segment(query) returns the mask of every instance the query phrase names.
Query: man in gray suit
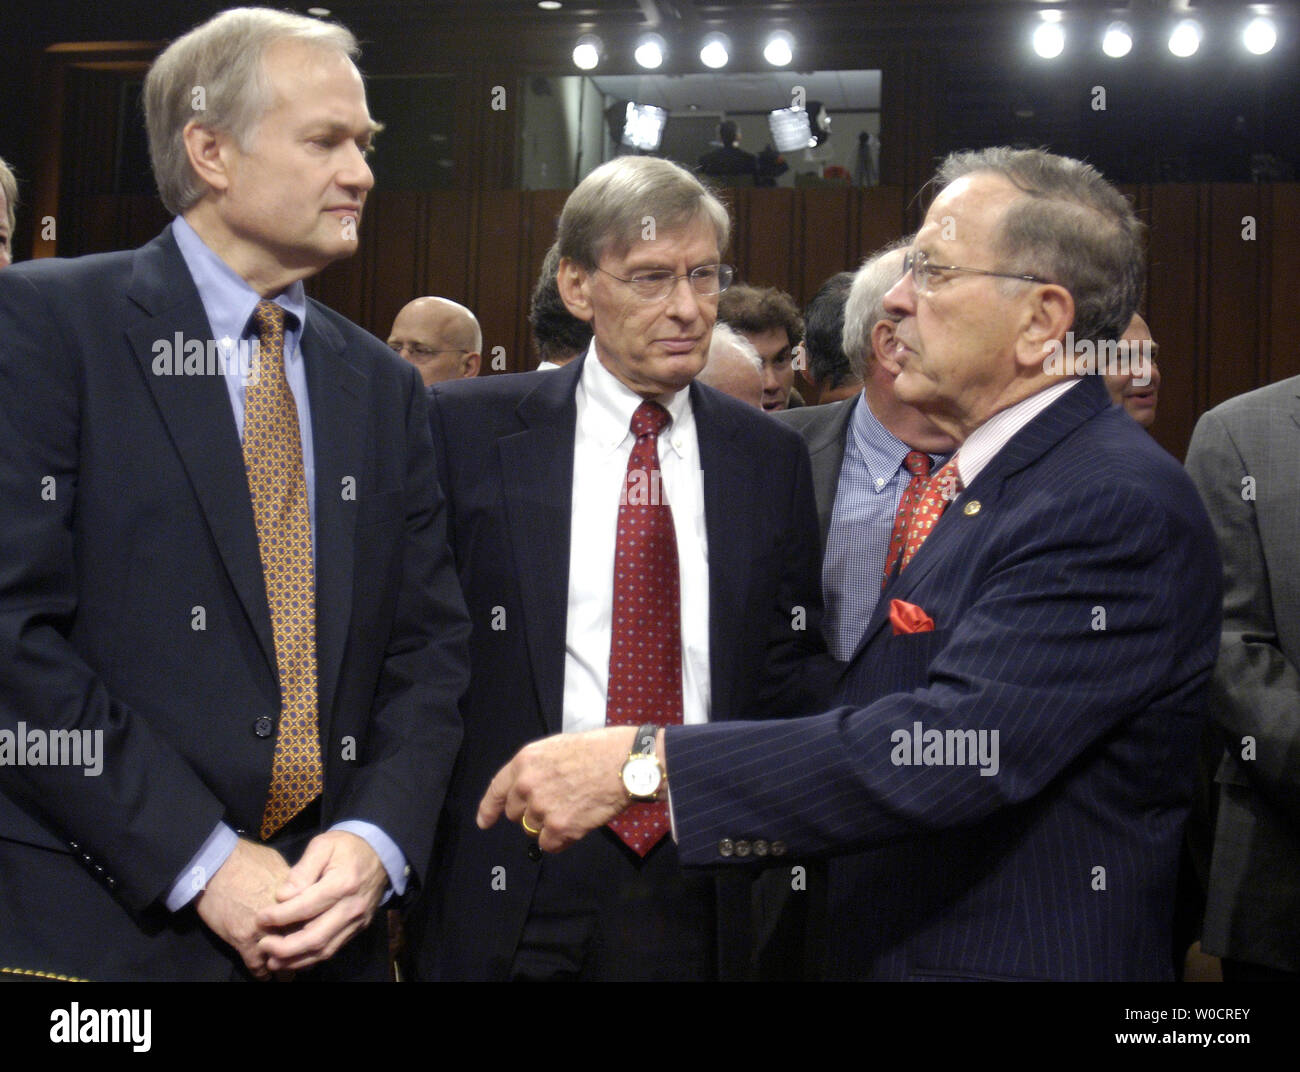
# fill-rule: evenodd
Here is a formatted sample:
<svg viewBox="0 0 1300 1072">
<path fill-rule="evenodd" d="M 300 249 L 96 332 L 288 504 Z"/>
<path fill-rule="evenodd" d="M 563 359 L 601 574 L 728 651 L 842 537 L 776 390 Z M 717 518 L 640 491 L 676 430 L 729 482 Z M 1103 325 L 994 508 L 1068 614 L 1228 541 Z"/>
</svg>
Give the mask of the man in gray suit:
<svg viewBox="0 0 1300 1072">
<path fill-rule="evenodd" d="M 1300 549 L 1300 469 L 1296 466 L 1300 436 L 1300 376 L 1233 398 L 1201 416 L 1185 464 L 1207 507 L 1218 538 L 1225 574 L 1223 635 L 1209 700 L 1210 714 L 1225 746 L 1218 770 L 1219 802 L 1202 945 L 1205 951 L 1222 957 L 1225 982 L 1300 979 Z"/>
<path fill-rule="evenodd" d="M 928 473 L 939 466 L 954 448 L 954 441 L 918 410 L 896 399 L 893 382 L 900 369 L 893 357 L 895 319 L 884 313 L 883 297 L 901 276 L 906 244 L 896 244 L 868 259 L 856 273 L 845 308 L 844 348 L 865 388 L 858 396 L 831 404 L 789 410 L 776 415 L 803 435 L 810 452 L 823 551 L 822 587 L 826 606 L 824 628 L 831 653 L 842 662 L 851 658 L 881 591 L 886 558 L 900 502 L 915 477 L 909 465 Z"/>
</svg>

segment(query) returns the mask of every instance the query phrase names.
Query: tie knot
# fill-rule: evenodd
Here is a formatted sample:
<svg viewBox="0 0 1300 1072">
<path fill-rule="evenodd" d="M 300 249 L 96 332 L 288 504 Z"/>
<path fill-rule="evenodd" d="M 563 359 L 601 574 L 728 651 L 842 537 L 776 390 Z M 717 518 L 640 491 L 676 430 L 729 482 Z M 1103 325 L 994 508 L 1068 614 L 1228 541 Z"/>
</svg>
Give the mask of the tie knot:
<svg viewBox="0 0 1300 1072">
<path fill-rule="evenodd" d="M 634 413 L 630 425 L 632 433 L 638 438 L 647 435 L 658 436 L 671 420 L 670 416 L 665 408 L 657 402 L 647 401 L 641 404 Z"/>
<path fill-rule="evenodd" d="M 909 451 L 904 460 L 904 467 L 915 477 L 926 478 L 930 477 L 931 459 L 927 453 L 920 451 Z"/>
<path fill-rule="evenodd" d="M 264 299 L 258 302 L 253 314 L 253 321 L 256 327 L 256 333 L 261 340 L 269 342 L 273 338 L 282 338 L 285 326 L 286 312 L 284 308 L 278 304 Z"/>
</svg>

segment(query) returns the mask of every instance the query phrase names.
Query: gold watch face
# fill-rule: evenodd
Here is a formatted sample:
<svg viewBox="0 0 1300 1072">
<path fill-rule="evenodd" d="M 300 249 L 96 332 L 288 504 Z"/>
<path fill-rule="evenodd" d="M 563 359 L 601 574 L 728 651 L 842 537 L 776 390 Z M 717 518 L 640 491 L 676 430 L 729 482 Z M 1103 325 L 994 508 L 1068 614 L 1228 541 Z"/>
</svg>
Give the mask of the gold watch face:
<svg viewBox="0 0 1300 1072">
<path fill-rule="evenodd" d="M 632 797 L 652 797 L 658 790 L 662 780 L 662 772 L 656 759 L 652 756 L 637 756 L 631 758 L 625 763 L 622 773 L 624 786 Z"/>
</svg>

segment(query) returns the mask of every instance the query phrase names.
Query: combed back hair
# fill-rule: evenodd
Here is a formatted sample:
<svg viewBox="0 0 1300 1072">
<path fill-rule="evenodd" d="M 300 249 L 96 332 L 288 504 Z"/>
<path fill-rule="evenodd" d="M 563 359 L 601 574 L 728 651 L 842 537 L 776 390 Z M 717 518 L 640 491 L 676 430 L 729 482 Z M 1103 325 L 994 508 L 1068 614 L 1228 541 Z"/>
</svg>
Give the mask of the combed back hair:
<svg viewBox="0 0 1300 1072">
<path fill-rule="evenodd" d="M 726 251 L 730 234 L 730 220 L 726 209 L 708 188 L 682 167 L 657 157 L 620 156 L 593 170 L 568 197 L 559 220 L 557 240 L 561 257 L 571 259 L 589 271 L 595 269 L 606 252 L 623 255 L 645 236 L 660 237 L 704 217 L 715 229 L 720 257 Z"/>
<path fill-rule="evenodd" d="M 7 219 L 11 241 L 16 224 L 16 209 L 18 198 L 18 190 L 16 177 L 4 160 L 0 157 L 0 192 L 3 192 L 7 206 Z"/>
<path fill-rule="evenodd" d="M 558 241 L 549 248 L 531 295 L 529 319 L 534 346 L 541 360 L 561 363 L 564 359 L 585 352 L 592 338 L 592 329 L 589 323 L 576 317 L 568 310 L 560 296 L 557 279 L 560 257 Z"/>
<path fill-rule="evenodd" d="M 799 309 L 790 295 L 774 287 L 756 287 L 745 283 L 732 286 L 721 295 L 718 308 L 718 319 L 741 332 L 761 333 L 774 328 L 784 328 L 793 347 L 803 336 L 804 324 Z"/>
<path fill-rule="evenodd" d="M 1117 339 L 1123 334 L 1139 302 L 1144 272 L 1143 226 L 1135 215 L 1131 203 L 1091 165 L 1041 150 L 1022 150 L 1002 147 L 951 154 L 942 164 L 935 178 L 941 187 L 970 174 L 987 171 L 1001 175 L 1025 194 L 1007 208 L 995 243 L 1001 271 L 1036 275 L 1063 286 L 1074 297 L 1075 315 L 1072 330 L 1076 340 Z"/>
<path fill-rule="evenodd" d="M 855 273 L 845 306 L 842 345 L 856 374 L 865 384 L 873 353 L 872 332 L 876 323 L 883 319 L 897 319 L 889 317 L 884 308 L 884 297 L 902 276 L 904 258 L 912 240 L 910 236 L 886 247 L 870 256 Z"/>
<path fill-rule="evenodd" d="M 736 142 L 738 129 L 737 124 L 731 120 L 725 120 L 720 123 L 718 130 L 719 134 L 719 140 L 723 146 L 731 146 Z"/>
<path fill-rule="evenodd" d="M 358 43 L 347 28 L 313 18 L 264 8 L 236 8 L 222 12 L 172 43 L 155 61 L 146 78 L 143 97 L 150 156 L 160 198 L 169 212 L 178 216 L 200 200 L 207 188 L 191 170 L 183 139 L 184 127 L 194 119 L 207 129 L 232 134 L 241 148 L 247 151 L 254 129 L 271 106 L 273 89 L 263 61 L 268 47 L 282 40 L 296 40 L 355 59 L 359 56 Z M 201 99 L 202 109 L 194 107 Z"/>
<path fill-rule="evenodd" d="M 735 351 L 747 360 L 760 374 L 764 368 L 762 358 L 750 341 L 726 324 L 718 321 L 714 325 L 704 372 L 708 371 L 709 365 L 717 355 L 727 350 Z M 704 373 L 701 373 L 701 379 L 705 379 Z"/>
<path fill-rule="evenodd" d="M 843 333 L 845 304 L 853 278 L 852 272 L 839 272 L 832 276 L 822 285 L 804 310 L 804 345 L 810 374 L 823 387 L 838 387 L 853 373 L 843 347 Z"/>
</svg>

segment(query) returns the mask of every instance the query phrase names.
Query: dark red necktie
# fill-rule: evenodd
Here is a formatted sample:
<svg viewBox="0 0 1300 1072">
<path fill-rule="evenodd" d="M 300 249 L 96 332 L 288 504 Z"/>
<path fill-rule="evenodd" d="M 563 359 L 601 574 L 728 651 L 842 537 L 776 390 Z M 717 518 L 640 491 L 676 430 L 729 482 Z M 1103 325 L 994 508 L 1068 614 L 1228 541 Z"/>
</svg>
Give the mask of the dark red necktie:
<svg viewBox="0 0 1300 1072">
<path fill-rule="evenodd" d="M 930 476 L 931 458 L 926 452 L 910 451 L 904 459 L 904 465 L 912 475 L 900 501 L 893 526 L 887 559 L 882 580 L 882 588 L 888 581 L 905 548 L 907 534 L 913 512 L 920 502 Z"/>
<path fill-rule="evenodd" d="M 658 455 L 658 438 L 671 419 L 659 403 L 643 402 L 634 413 L 630 428 L 635 438 L 620 498 L 614 568 L 611 644 L 606 725 L 681 724 L 683 712 L 679 566 L 672 513 L 664 490 Z M 643 857 L 670 830 L 666 802 L 635 803 L 608 825 L 634 851 Z"/>
</svg>

